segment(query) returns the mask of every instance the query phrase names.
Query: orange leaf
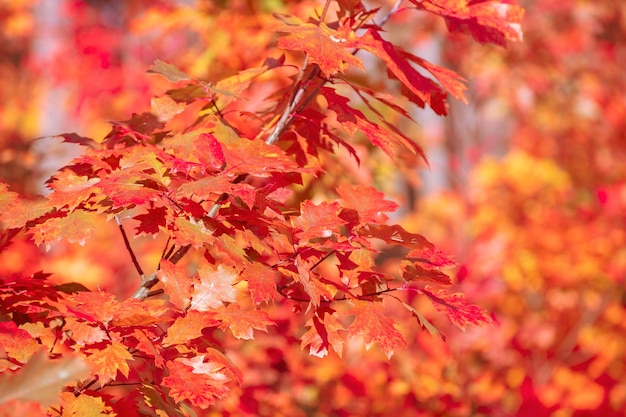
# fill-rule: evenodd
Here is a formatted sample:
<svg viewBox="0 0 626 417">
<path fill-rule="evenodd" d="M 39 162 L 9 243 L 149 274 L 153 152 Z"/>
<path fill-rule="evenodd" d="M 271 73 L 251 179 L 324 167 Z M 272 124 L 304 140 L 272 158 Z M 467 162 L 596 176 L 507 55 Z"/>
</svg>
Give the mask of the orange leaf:
<svg viewBox="0 0 626 417">
<path fill-rule="evenodd" d="M 404 335 L 396 326 L 393 320 L 385 316 L 383 308 L 381 304 L 376 302 L 354 301 L 354 307 L 347 313 L 355 316 L 355 320 L 348 329 L 350 336 L 363 336 L 365 345 L 368 350 L 376 343 L 389 359 L 396 348 L 406 346 L 406 340 Z"/>
<path fill-rule="evenodd" d="M 342 184 L 335 189 L 341 198 L 340 202 L 343 207 L 356 210 L 358 212 L 360 221 L 364 223 L 370 222 L 377 223 L 384 223 L 389 218 L 383 213 L 395 211 L 399 206 L 395 202 L 384 199 L 385 195 L 377 190 L 373 187 L 369 186 Z"/>
<path fill-rule="evenodd" d="M 63 392 L 61 395 L 61 402 L 63 409 L 63 416 L 74 416 L 97 417 L 111 415 L 112 408 L 110 406 L 106 405 L 102 398 L 84 394 L 77 396 L 70 392 Z"/>
<path fill-rule="evenodd" d="M 475 2 L 468 0 L 409 0 L 421 9 L 441 16 L 445 18 L 449 31 L 453 33 L 466 33 L 471 34 L 473 38 L 482 43 L 491 43 L 505 47 L 507 40 L 516 42 L 524 40 L 521 28 L 521 22 L 524 15 L 524 10 L 521 6 L 490 0 Z"/>
<path fill-rule="evenodd" d="M 330 345 L 340 358 L 342 356 L 345 339 L 338 331 L 345 331 L 344 327 L 338 319 L 336 315 L 326 311 L 322 320 L 316 316 L 308 320 L 307 324 L 310 328 L 303 334 L 301 344 L 302 348 L 309 345 L 309 354 L 318 357 L 325 357 L 328 353 Z"/>
<path fill-rule="evenodd" d="M 355 35 L 348 27 L 340 27 L 341 32 L 329 28 L 324 22 L 318 24 L 310 23 L 304 23 L 293 25 L 285 25 L 279 26 L 275 30 L 281 32 L 287 32 L 291 34 L 279 39 L 277 46 L 284 49 L 302 51 L 306 52 L 311 62 L 317 64 L 325 76 L 329 77 L 338 72 L 344 72 L 347 63 L 364 71 L 362 61 L 351 53 L 347 48 L 353 48 Z"/>
<path fill-rule="evenodd" d="M 338 217 L 339 212 L 341 208 L 338 202 L 323 202 L 318 205 L 313 204 L 312 202 L 307 200 L 301 204 L 301 215 L 295 218 L 293 223 L 304 231 L 300 237 L 302 241 L 317 238 L 329 238 L 336 232 L 338 228 L 347 222 Z"/>
<path fill-rule="evenodd" d="M 275 295 L 277 294 L 276 285 L 276 280 L 278 277 L 278 273 L 274 270 L 258 262 L 255 262 L 244 270 L 240 279 L 248 281 L 248 287 L 253 302 L 257 305 L 274 299 Z"/>
<path fill-rule="evenodd" d="M 163 346 L 167 346 L 180 344 L 184 344 L 192 340 L 202 336 L 202 330 L 208 327 L 214 327 L 220 323 L 215 318 L 215 313 L 211 312 L 206 312 L 193 310 L 189 310 L 184 316 L 178 317 L 168 329 L 167 334 L 162 343 Z"/>
<path fill-rule="evenodd" d="M 231 381 L 239 383 L 241 376 L 239 372 L 225 356 L 214 350 L 192 358 L 177 358 L 172 361 L 168 361 L 166 365 L 169 375 L 163 379 L 163 386 L 170 388 L 169 395 L 177 402 L 188 401 L 193 405 L 205 409 L 227 395 L 231 388 L 227 384 Z"/>
<path fill-rule="evenodd" d="M 358 230 L 358 234 L 361 236 L 379 239 L 389 244 L 400 245 L 410 248 L 417 249 L 429 248 L 433 246 L 428 240 L 421 235 L 408 232 L 399 225 L 367 224 L 365 226 Z"/>
<path fill-rule="evenodd" d="M 267 326 L 275 325 L 266 312 L 257 309 L 249 310 L 241 310 L 240 304 L 231 304 L 226 307 L 219 308 L 214 318 L 223 322 L 219 327 L 223 330 L 229 328 L 234 336 L 239 339 L 249 340 L 253 338 L 253 329 L 260 330 L 267 332 Z"/>
<path fill-rule="evenodd" d="M 63 238 L 72 243 L 78 243 L 83 245 L 86 241 L 98 227 L 97 218 L 96 214 L 82 210 L 76 210 L 66 214 L 61 217 L 53 217 L 38 225 L 31 229 L 35 244 L 40 245 L 43 243 L 50 243 Z"/>
<path fill-rule="evenodd" d="M 402 267 L 402 274 L 403 278 L 407 281 L 428 281 L 433 282 L 444 285 L 450 285 L 451 281 L 448 275 L 447 275 L 442 272 L 435 269 L 428 269 L 424 268 L 416 262 L 408 264 L 405 263 Z"/>
<path fill-rule="evenodd" d="M 132 360 L 133 356 L 129 353 L 126 346 L 118 342 L 113 341 L 103 349 L 93 349 L 87 350 L 91 355 L 87 356 L 86 360 L 92 367 L 94 374 L 98 375 L 100 383 L 103 385 L 115 379 L 118 371 L 127 378 L 130 370 L 128 362 Z"/>
<path fill-rule="evenodd" d="M 138 350 L 154 358 L 154 363 L 158 368 L 162 368 L 165 362 L 158 348 L 152 340 L 147 336 L 150 335 L 155 341 L 156 339 L 154 335 L 150 334 L 148 330 L 135 329 L 132 336 L 136 338 L 138 342 L 135 346 Z"/>
<path fill-rule="evenodd" d="M 165 300 L 141 300 L 134 298 L 129 298 L 120 303 L 115 307 L 114 316 L 111 323 L 118 326 L 146 326 L 169 320 L 170 319 L 164 316 L 167 311 L 168 313 L 168 308 L 164 306 Z"/>
<path fill-rule="evenodd" d="M 41 349 L 41 345 L 25 330 L 21 329 L 12 321 L 8 321 L 6 322 L 0 322 L 0 351 L 4 357 L 1 359 L 6 359 L 7 356 L 20 362 L 25 363 L 33 354 Z M 6 370 L 1 367 L 0 366 L 0 372 Z"/>
<path fill-rule="evenodd" d="M 66 332 L 70 339 L 74 340 L 78 346 L 83 346 L 86 344 L 93 344 L 109 339 L 106 333 L 102 328 L 87 323 L 72 316 L 65 317 L 65 323 L 63 327 L 64 332 Z"/>
<path fill-rule="evenodd" d="M 167 260 L 162 260 L 159 265 L 159 269 L 157 272 L 157 276 L 164 286 L 164 293 L 169 296 L 169 301 L 179 309 L 182 310 L 186 309 L 191 300 L 192 287 L 191 284 L 191 279 L 187 276 L 185 267 L 179 267 Z"/>
</svg>

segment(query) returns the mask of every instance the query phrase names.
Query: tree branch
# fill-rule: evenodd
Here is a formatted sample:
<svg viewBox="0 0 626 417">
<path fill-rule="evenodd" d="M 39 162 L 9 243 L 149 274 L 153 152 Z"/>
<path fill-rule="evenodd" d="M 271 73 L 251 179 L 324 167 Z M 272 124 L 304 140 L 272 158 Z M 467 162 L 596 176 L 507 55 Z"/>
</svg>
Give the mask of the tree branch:
<svg viewBox="0 0 626 417">
<path fill-rule="evenodd" d="M 310 101 L 316 97 L 321 87 L 329 81 L 327 79 L 323 79 L 311 89 L 310 81 L 319 75 L 320 71 L 318 65 L 310 65 L 306 54 L 301 66 L 291 94 L 284 109 L 271 134 L 264 140 L 267 145 L 274 145 L 293 122 L 296 115 L 304 110 Z M 144 299 L 152 294 L 149 290 L 159 281 L 155 272 L 147 278 L 143 278 L 142 286 L 133 294 L 132 298 Z M 212 218 L 216 217 L 222 204 L 229 197 L 224 192 L 207 212 L 207 217 Z M 169 252 L 170 256 L 165 258 L 176 264 L 188 251 L 191 246 L 186 246 L 179 249 L 172 255 L 173 246 Z M 403 0 L 398 0 L 383 18 L 379 26 L 383 26 L 399 9 Z M 325 20 L 331 2 L 327 0 L 319 20 Z M 245 173 L 235 178 L 234 183 L 242 182 L 248 177 Z M 363 295 L 357 297 L 368 297 L 394 290 L 387 289 L 378 293 Z M 218 109 L 218 116 L 223 118 Z M 356 49 L 353 54 L 357 53 L 360 49 Z M 339 299 L 327 301 L 341 301 Z M 288 297 L 281 292 L 282 296 Z M 308 89 L 310 94 L 306 95 Z M 131 257 L 134 257 L 131 250 Z"/>
</svg>

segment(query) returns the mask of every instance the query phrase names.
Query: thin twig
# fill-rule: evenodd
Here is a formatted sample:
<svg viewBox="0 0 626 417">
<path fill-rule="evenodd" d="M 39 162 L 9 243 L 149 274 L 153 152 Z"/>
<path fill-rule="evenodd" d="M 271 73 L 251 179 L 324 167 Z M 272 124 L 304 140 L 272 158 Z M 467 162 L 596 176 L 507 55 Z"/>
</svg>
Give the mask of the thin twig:
<svg viewBox="0 0 626 417">
<path fill-rule="evenodd" d="M 180 247 L 172 256 L 167 259 L 174 264 L 178 263 L 182 258 L 188 252 L 191 247 L 191 245 L 185 245 L 187 246 Z"/>
<path fill-rule="evenodd" d="M 384 26 L 391 17 L 394 14 L 398 11 L 400 6 L 403 1 L 404 0 L 398 0 L 394 5 L 382 19 L 379 25 L 377 25 L 381 27 Z"/>
<path fill-rule="evenodd" d="M 266 139 L 265 144 L 271 145 L 276 142 L 289 125 L 288 121 L 299 100 L 300 100 L 306 89 L 306 84 L 303 85 L 304 75 L 308 66 L 308 56 L 305 55 L 304 61 L 301 67 L 290 98 L 274 130 L 270 136 Z"/>
<path fill-rule="evenodd" d="M 142 279 L 142 283 L 145 279 L 145 275 L 133 251 L 126 233 L 123 227 L 120 217 L 116 213 L 115 219 L 121 233 L 127 250 L 130 255 L 132 262 Z"/>
</svg>

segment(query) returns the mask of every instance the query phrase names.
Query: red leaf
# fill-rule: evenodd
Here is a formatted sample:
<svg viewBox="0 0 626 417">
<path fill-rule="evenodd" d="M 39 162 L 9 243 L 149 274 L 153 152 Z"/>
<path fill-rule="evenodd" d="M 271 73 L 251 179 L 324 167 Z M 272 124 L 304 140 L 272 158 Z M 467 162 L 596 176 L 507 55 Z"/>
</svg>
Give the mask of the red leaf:
<svg viewBox="0 0 626 417">
<path fill-rule="evenodd" d="M 396 48 L 393 44 L 385 40 L 374 30 L 370 28 L 358 41 L 358 48 L 366 50 L 381 59 L 387 66 L 389 71 L 412 93 L 422 102 L 428 104 L 438 115 L 443 115 L 447 114 L 446 94 L 437 84 L 414 69 Z"/>
<path fill-rule="evenodd" d="M 369 237 L 379 239 L 389 244 L 400 245 L 410 248 L 420 249 L 433 247 L 433 245 L 421 235 L 408 232 L 399 225 L 387 225 L 367 224 L 357 231 L 359 236 Z"/>
<path fill-rule="evenodd" d="M 340 26 L 339 31 L 329 28 L 324 22 L 318 24 L 305 23 L 282 25 L 274 30 L 291 34 L 280 38 L 277 46 L 284 49 L 306 52 L 311 62 L 319 65 L 320 69 L 327 78 L 338 72 L 344 72 L 347 63 L 364 71 L 362 61 L 351 53 L 347 48 L 354 48 L 355 35 L 348 26 Z"/>
<path fill-rule="evenodd" d="M 213 134 L 202 133 L 194 142 L 194 148 L 199 160 L 206 165 L 214 169 L 221 169 L 226 162 L 221 145 L 217 140 Z"/>
<path fill-rule="evenodd" d="M 437 310 L 445 313 L 449 318 L 453 324 L 463 330 L 470 324 L 478 325 L 487 324 L 491 324 L 492 320 L 483 309 L 475 305 L 468 304 L 467 298 L 464 294 L 458 293 L 448 294 L 446 290 L 442 289 L 438 291 L 436 295 L 431 292 L 428 287 L 419 291 L 429 298 Z"/>
<path fill-rule="evenodd" d="M 425 158 L 423 151 L 420 146 L 402 135 L 397 129 L 391 128 L 392 131 L 386 131 L 380 128 L 380 126 L 368 120 L 362 112 L 349 106 L 348 99 L 336 93 L 334 89 L 327 87 L 322 87 L 321 92 L 327 101 L 329 109 L 337 114 L 337 119 L 343 128 L 352 136 L 358 131 L 365 135 L 372 144 L 378 147 L 386 153 L 389 157 L 393 158 L 396 152 L 408 151 L 414 154 L 418 154 Z"/>
<path fill-rule="evenodd" d="M 41 349 L 41 345 L 25 330 L 19 329 L 15 323 L 11 321 L 0 322 L 0 352 L 5 355 L 22 363 L 25 363 L 33 354 Z M 4 371 L 3 365 L 0 361 L 0 372 Z"/>
<path fill-rule="evenodd" d="M 110 322 L 114 316 L 114 311 L 119 304 L 114 295 L 100 291 L 95 292 L 78 292 L 72 295 L 62 302 L 61 306 L 66 308 L 68 313 L 76 317 L 92 322 L 96 322 L 106 324 Z"/>
<path fill-rule="evenodd" d="M 113 201 L 113 208 L 131 205 L 145 205 L 160 198 L 162 192 L 158 189 L 146 186 L 145 182 L 154 179 L 150 176 L 141 172 L 134 173 L 123 170 L 118 170 L 113 172 L 98 183 L 98 187 L 102 189 L 103 193 Z"/>
<path fill-rule="evenodd" d="M 338 332 L 346 330 L 334 313 L 326 312 L 323 316 L 323 320 L 316 316 L 308 320 L 306 325 L 310 327 L 302 337 L 301 344 L 302 348 L 309 346 L 309 354 L 318 357 L 324 357 L 328 354 L 330 346 L 341 358 L 343 351 L 343 346 L 346 338 Z"/>
<path fill-rule="evenodd" d="M 395 202 L 384 199 L 385 195 L 377 190 L 373 187 L 367 186 L 342 184 L 338 186 L 336 190 L 341 198 L 340 203 L 342 207 L 356 210 L 359 215 L 360 222 L 384 223 L 389 218 L 383 213 L 395 211 L 399 207 Z"/>
<path fill-rule="evenodd" d="M 301 204 L 301 215 L 294 219 L 293 223 L 303 231 L 299 238 L 303 241 L 316 238 L 329 238 L 336 232 L 338 228 L 347 222 L 337 216 L 341 208 L 338 202 L 323 202 L 318 205 L 313 204 L 312 202 L 307 200 Z"/>
<path fill-rule="evenodd" d="M 403 51 L 399 54 L 404 58 L 416 63 L 430 72 L 435 77 L 442 87 L 456 98 L 467 104 L 467 99 L 464 92 L 468 88 L 464 83 L 466 80 L 458 74 L 450 69 L 433 64 L 419 57 Z"/>
<path fill-rule="evenodd" d="M 133 217 L 135 220 L 139 221 L 139 225 L 136 228 L 138 236 L 149 234 L 153 235 L 158 234 L 161 230 L 161 228 L 165 228 L 166 224 L 166 217 L 168 213 L 168 209 L 163 206 L 159 207 L 154 207 L 148 208 L 146 214 L 140 214 Z"/>
<path fill-rule="evenodd" d="M 396 348 L 406 346 L 406 342 L 404 334 L 397 328 L 393 320 L 385 316 L 383 308 L 381 304 L 376 302 L 354 301 L 354 307 L 347 313 L 355 316 L 355 320 L 348 329 L 350 336 L 362 336 L 364 339 L 365 347 L 369 350 L 376 342 L 387 357 L 390 358 Z"/>
<path fill-rule="evenodd" d="M 407 254 L 406 258 L 412 261 L 416 261 L 421 262 L 434 267 L 453 267 L 457 266 L 457 262 L 452 259 L 442 251 L 435 248 L 428 248 L 426 249 L 421 249 L 413 250 Z"/>
<path fill-rule="evenodd" d="M 451 283 L 450 277 L 442 272 L 434 269 L 426 269 L 421 266 L 416 262 L 415 263 L 407 264 L 403 265 L 402 270 L 402 274 L 403 278 L 407 281 L 427 281 L 436 283 L 444 285 L 450 285 Z"/>
<path fill-rule="evenodd" d="M 248 281 L 248 287 L 253 302 L 258 305 L 259 304 L 273 300 L 277 294 L 276 285 L 276 281 L 279 274 L 274 270 L 258 262 L 255 262 L 247 267 L 243 272 L 240 279 Z"/>
<path fill-rule="evenodd" d="M 229 382 L 239 383 L 241 379 L 240 373 L 225 356 L 214 350 L 211 350 L 204 354 L 189 358 L 177 358 L 172 361 L 168 361 L 166 365 L 169 375 L 163 379 L 163 386 L 170 388 L 169 395 L 177 402 L 188 401 L 193 405 L 204 409 L 215 403 L 219 399 L 224 398 L 230 390 Z"/>
<path fill-rule="evenodd" d="M 259 330 L 267 332 L 267 326 L 275 325 L 266 312 L 257 309 L 249 310 L 241 310 L 241 306 L 237 304 L 231 304 L 227 306 L 219 308 L 214 316 L 223 323 L 219 326 L 223 331 L 227 328 L 231 330 L 232 334 L 237 338 L 247 340 L 253 339 L 253 329 Z"/>
<path fill-rule="evenodd" d="M 419 8 L 444 17 L 451 33 L 470 33 L 473 38 L 482 43 L 493 43 L 505 47 L 507 39 L 515 42 L 523 40 L 521 25 L 525 10 L 519 6 L 499 1 L 484 0 L 479 2 L 468 0 L 409 0 Z"/>
<path fill-rule="evenodd" d="M 164 286 L 164 293 L 169 296 L 169 301 L 173 304 L 180 310 L 184 310 L 188 307 L 191 300 L 192 289 L 191 280 L 187 275 L 185 267 L 179 267 L 167 260 L 162 260 L 158 271 L 157 272 L 157 276 Z"/>
<path fill-rule="evenodd" d="M 300 252 L 296 257 L 294 261 L 297 270 L 297 274 L 295 274 L 294 279 L 301 284 L 305 292 L 308 296 L 312 305 L 316 307 L 319 307 L 322 298 L 331 299 L 332 296 L 323 284 L 316 277 L 312 270 L 313 265 L 318 261 L 318 257 L 313 257 L 305 258 Z"/>
</svg>

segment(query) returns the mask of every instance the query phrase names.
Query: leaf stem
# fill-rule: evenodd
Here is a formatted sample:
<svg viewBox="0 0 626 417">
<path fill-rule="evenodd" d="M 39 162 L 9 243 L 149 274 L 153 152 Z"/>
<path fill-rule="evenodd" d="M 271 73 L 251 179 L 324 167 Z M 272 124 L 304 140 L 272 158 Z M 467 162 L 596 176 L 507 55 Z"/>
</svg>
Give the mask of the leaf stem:
<svg viewBox="0 0 626 417">
<path fill-rule="evenodd" d="M 326 0 L 322 13 L 320 17 L 320 23 L 324 21 L 326 17 L 329 7 L 331 1 L 330 0 Z"/>
</svg>

